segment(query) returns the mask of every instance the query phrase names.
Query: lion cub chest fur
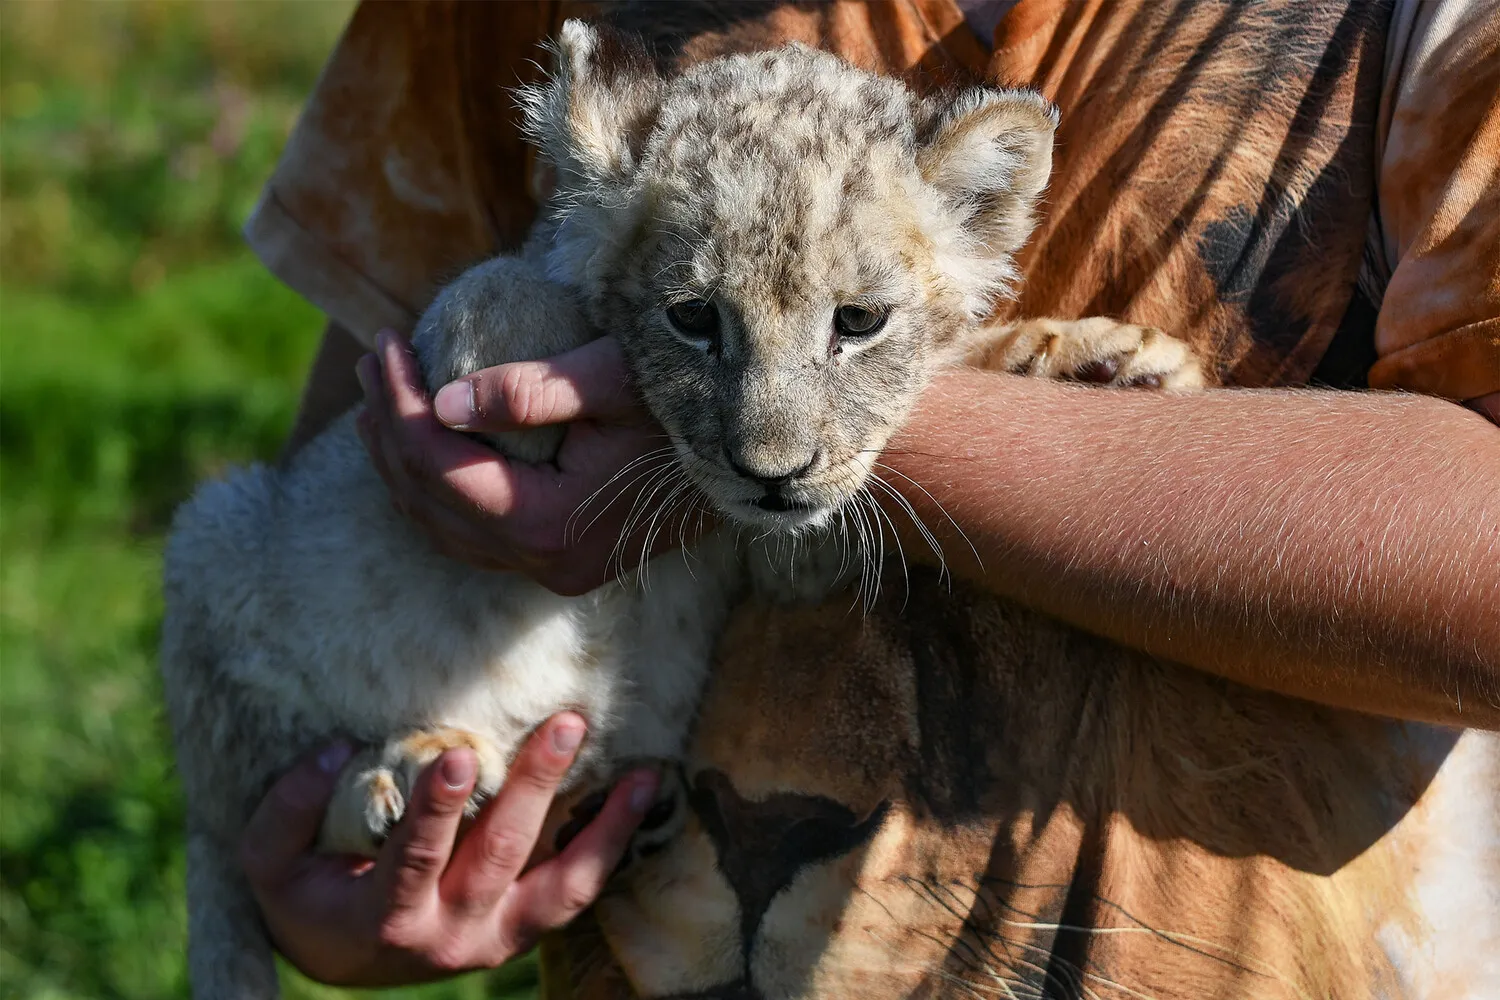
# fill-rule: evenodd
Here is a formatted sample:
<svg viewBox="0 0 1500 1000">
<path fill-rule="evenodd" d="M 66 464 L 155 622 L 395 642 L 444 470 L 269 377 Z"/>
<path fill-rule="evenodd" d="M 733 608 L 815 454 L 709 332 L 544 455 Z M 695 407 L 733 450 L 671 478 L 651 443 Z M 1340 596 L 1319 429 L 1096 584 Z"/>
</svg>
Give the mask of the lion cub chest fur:
<svg viewBox="0 0 1500 1000">
<path fill-rule="evenodd" d="M 579 770 L 596 769 L 630 703 L 648 703 L 659 711 L 634 719 L 643 731 L 623 752 L 654 757 L 673 754 L 727 596 L 725 566 L 692 579 L 669 562 L 653 574 L 651 601 L 637 589 L 615 584 L 576 599 L 558 596 L 518 574 L 481 572 L 438 554 L 392 507 L 352 428 L 352 415 L 342 419 L 280 469 L 257 468 L 205 487 L 179 515 L 167 557 L 168 626 L 164 654 L 169 696 L 189 694 L 180 740 L 192 768 L 222 768 L 207 784 L 253 794 L 272 764 L 337 735 L 375 746 L 408 730 L 438 725 L 478 735 L 484 791 L 493 792 L 515 743 L 549 715 L 566 706 L 589 717 L 595 738 L 582 754 Z M 191 691 L 200 686 L 234 690 L 242 717 L 209 747 L 193 741 L 222 735 L 192 716 Z M 377 844 L 350 829 L 324 830 L 327 847 L 369 853 Z M 661 668 L 627 676 L 631 657 L 649 657 Z M 685 714 L 682 720 L 663 718 L 669 709 Z M 244 723 L 262 721 L 261 733 Z"/>
<path fill-rule="evenodd" d="M 572 599 L 555 596 L 520 575 L 480 571 L 434 552 L 415 527 L 395 513 L 346 416 L 282 467 L 249 469 L 202 488 L 179 514 L 168 549 L 162 666 L 189 811 L 190 970 L 198 997 L 277 995 L 271 952 L 233 853 L 244 822 L 271 778 L 298 755 L 340 735 L 366 746 L 343 771 L 321 835 L 324 849 L 372 854 L 419 770 L 449 746 L 473 746 L 481 763 L 476 799 L 496 790 L 522 737 L 556 711 L 575 707 L 590 719 L 590 740 L 574 774 L 603 775 L 620 758 L 679 754 L 718 632 L 745 576 L 734 528 L 749 525 L 754 587 L 780 597 L 819 599 L 859 567 L 858 542 L 870 542 L 874 459 L 904 421 L 933 371 L 972 350 L 979 323 L 1008 284 L 1048 172 L 1055 112 L 1033 93 L 982 88 L 930 99 L 802 46 L 709 61 L 669 80 L 641 53 L 576 21 L 564 25 L 549 80 L 522 93 L 529 133 L 556 172 L 557 188 L 523 254 L 477 265 L 444 290 L 419 321 L 413 340 L 430 387 L 492 364 L 559 354 L 606 332 L 618 337 L 636 389 L 669 443 L 673 486 L 729 524 L 678 553 L 647 563 L 644 576 Z M 499 435 L 493 443 L 516 459 L 548 461 L 563 433 L 556 428 Z M 778 539 L 822 538 L 782 554 Z"/>
</svg>

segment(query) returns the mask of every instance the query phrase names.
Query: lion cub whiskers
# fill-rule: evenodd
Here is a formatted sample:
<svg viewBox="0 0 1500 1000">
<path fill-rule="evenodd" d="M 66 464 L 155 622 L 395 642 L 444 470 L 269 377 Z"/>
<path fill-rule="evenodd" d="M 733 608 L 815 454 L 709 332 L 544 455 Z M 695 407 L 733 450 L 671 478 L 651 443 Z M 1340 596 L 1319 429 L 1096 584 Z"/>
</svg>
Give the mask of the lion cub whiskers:
<svg viewBox="0 0 1500 1000">
<path fill-rule="evenodd" d="M 245 820 L 274 775 L 311 749 L 343 736 L 366 746 L 344 770 L 320 840 L 325 849 L 370 855 L 402 813 L 416 774 L 449 747 L 470 746 L 481 761 L 475 803 L 497 790 L 519 741 L 554 712 L 573 707 L 589 718 L 590 735 L 569 782 L 603 781 L 625 761 L 679 756 L 716 638 L 747 576 L 736 535 L 752 548 L 748 584 L 776 595 L 817 599 L 857 571 L 864 587 L 882 552 L 870 489 L 878 455 L 934 371 L 974 350 L 982 318 L 1016 272 L 1010 258 L 1030 232 L 1032 208 L 1048 176 L 1055 111 L 1033 92 L 981 88 L 929 98 L 800 45 L 710 61 L 669 79 L 621 40 L 571 21 L 562 30 L 550 79 L 521 93 L 530 135 L 556 171 L 557 188 L 523 253 L 480 263 L 443 291 L 421 319 L 413 339 L 430 386 L 490 365 L 564 352 L 606 331 L 618 336 L 640 397 L 665 430 L 671 448 L 642 461 L 652 489 L 630 520 L 666 530 L 678 504 L 709 503 L 731 526 L 641 570 L 641 586 L 610 584 L 580 598 L 559 597 L 518 574 L 484 572 L 437 554 L 392 507 L 346 416 L 280 468 L 255 467 L 203 486 L 178 514 L 166 556 L 162 670 L 187 801 L 191 975 L 197 997 L 275 997 L 271 949 L 234 856 Z M 514 458 L 551 459 L 562 432 L 556 428 L 497 435 L 492 442 Z M 823 536 L 785 559 L 755 537 Z M 662 823 L 648 837 L 669 838 L 674 822 Z"/>
</svg>

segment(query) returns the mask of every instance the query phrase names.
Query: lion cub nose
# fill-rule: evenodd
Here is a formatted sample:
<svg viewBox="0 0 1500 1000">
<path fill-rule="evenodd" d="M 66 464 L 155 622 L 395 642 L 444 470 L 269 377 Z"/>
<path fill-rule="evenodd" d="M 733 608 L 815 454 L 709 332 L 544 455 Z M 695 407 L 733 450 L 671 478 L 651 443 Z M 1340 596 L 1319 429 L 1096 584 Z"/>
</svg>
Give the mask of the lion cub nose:
<svg viewBox="0 0 1500 1000">
<path fill-rule="evenodd" d="M 742 477 L 765 487 L 769 496 L 779 496 L 781 488 L 790 481 L 808 472 L 817 463 L 818 453 L 815 451 L 805 460 L 790 468 L 783 466 L 783 470 L 774 470 L 726 447 L 725 458 L 729 466 Z"/>
</svg>

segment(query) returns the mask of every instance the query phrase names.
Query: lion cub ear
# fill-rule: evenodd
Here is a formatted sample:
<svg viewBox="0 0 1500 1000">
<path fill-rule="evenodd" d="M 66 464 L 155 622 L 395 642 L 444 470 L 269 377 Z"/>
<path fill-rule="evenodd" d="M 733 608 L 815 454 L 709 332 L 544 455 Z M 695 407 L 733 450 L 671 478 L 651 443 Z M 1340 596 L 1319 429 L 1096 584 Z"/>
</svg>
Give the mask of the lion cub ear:
<svg viewBox="0 0 1500 1000">
<path fill-rule="evenodd" d="M 555 60 L 547 81 L 522 87 L 518 93 L 528 137 L 556 167 L 563 187 L 624 181 L 635 170 L 646 139 L 654 123 L 663 92 L 663 83 L 649 54 L 636 40 L 610 30 L 593 27 L 577 19 L 564 22 L 558 37 L 549 47 Z"/>
<path fill-rule="evenodd" d="M 964 214 L 964 226 L 991 255 L 1011 255 L 1021 248 L 1033 228 L 1033 209 L 1050 175 L 1054 134 L 1059 121 L 1055 106 L 1033 91 L 982 87 L 966 90 L 947 102 L 931 101 L 916 160 L 923 177 Z"/>
</svg>

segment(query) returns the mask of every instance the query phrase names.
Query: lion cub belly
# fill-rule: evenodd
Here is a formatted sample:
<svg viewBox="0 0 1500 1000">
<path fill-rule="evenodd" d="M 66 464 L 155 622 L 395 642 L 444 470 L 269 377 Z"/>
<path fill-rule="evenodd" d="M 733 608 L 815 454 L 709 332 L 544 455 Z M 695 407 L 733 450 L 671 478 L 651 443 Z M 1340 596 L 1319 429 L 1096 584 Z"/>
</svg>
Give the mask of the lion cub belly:
<svg viewBox="0 0 1500 1000">
<path fill-rule="evenodd" d="M 282 764 L 288 751 L 296 753 L 343 736 L 368 745 L 377 759 L 385 743 L 415 730 L 443 728 L 472 733 L 481 757 L 481 791 L 493 792 L 517 743 L 536 725 L 564 707 L 579 710 L 589 719 L 592 738 L 574 773 L 581 774 L 595 762 L 614 722 L 624 670 L 618 595 L 612 587 L 578 598 L 560 597 L 519 575 L 476 570 L 440 555 L 394 510 L 346 419 L 312 442 L 288 469 L 254 469 L 201 490 L 179 519 L 168 556 L 168 621 L 163 664 L 182 742 L 190 746 L 205 729 L 234 735 L 223 760 L 187 753 L 184 770 L 256 770 Z M 222 706 L 233 727 L 205 712 L 213 691 L 239 691 L 242 703 Z M 220 784 L 207 775 L 194 785 L 211 793 Z"/>
<path fill-rule="evenodd" d="M 398 613 L 361 622 L 366 631 L 318 669 L 307 700 L 330 714 L 328 721 L 343 732 L 375 739 L 403 727 L 446 725 L 464 728 L 503 743 L 515 741 L 552 713 L 569 706 L 602 723 L 610 716 L 622 663 L 614 651 L 601 641 L 596 601 L 559 599 L 525 580 L 509 579 L 486 581 L 479 594 L 446 594 L 415 585 Z M 312 649 L 287 650 L 301 661 Z"/>
</svg>

